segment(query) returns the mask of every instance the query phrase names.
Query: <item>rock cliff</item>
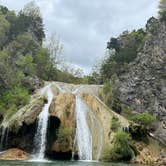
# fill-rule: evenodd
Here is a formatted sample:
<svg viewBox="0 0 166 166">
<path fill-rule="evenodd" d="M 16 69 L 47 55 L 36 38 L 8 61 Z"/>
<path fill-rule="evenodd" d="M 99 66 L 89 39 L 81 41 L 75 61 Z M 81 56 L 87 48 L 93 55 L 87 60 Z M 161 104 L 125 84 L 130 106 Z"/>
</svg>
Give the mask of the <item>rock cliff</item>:
<svg viewBox="0 0 166 166">
<path fill-rule="evenodd" d="M 154 127 L 152 131 L 155 137 L 161 141 L 162 143 L 166 145 L 166 26 L 164 22 L 160 22 L 158 19 L 152 18 L 147 22 L 146 29 L 147 35 L 145 40 L 145 44 L 142 52 L 138 53 L 137 57 L 134 62 L 130 63 L 128 72 L 120 76 L 119 81 L 119 91 L 120 89 L 119 98 L 123 104 L 131 107 L 133 111 L 141 113 L 142 112 L 148 111 L 154 114 L 157 118 L 157 122 Z"/>
</svg>

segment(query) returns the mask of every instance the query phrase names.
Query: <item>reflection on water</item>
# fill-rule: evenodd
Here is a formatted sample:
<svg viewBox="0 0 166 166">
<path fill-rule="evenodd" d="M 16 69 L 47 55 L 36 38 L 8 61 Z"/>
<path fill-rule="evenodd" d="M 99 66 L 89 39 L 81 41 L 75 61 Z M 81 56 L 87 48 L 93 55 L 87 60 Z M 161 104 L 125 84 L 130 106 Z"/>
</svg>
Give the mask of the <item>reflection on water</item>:
<svg viewBox="0 0 166 166">
<path fill-rule="evenodd" d="M 27 162 L 11 161 L 0 161 L 0 166 L 142 166 L 140 165 L 127 164 L 119 163 L 109 163 L 93 162 L 89 162 L 73 161 L 69 162 L 68 160 L 68 162 L 64 161 L 50 162 L 46 162 L 42 163 L 38 162 Z"/>
</svg>

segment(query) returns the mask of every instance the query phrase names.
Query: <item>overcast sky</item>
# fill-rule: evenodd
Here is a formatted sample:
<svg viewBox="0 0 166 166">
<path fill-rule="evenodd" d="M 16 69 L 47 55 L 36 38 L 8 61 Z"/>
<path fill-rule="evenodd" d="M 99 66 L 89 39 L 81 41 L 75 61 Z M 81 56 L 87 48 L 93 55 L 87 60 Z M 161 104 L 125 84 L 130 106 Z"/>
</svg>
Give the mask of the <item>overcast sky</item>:
<svg viewBox="0 0 166 166">
<path fill-rule="evenodd" d="M 84 69 L 85 72 L 88 73 L 97 60 L 104 54 L 107 42 L 111 37 L 116 36 L 126 30 L 130 30 L 137 29 L 141 27 L 144 27 L 146 22 L 149 17 L 157 15 L 158 0 L 138 0 L 140 1 L 132 0 L 36 0 L 37 5 L 41 8 L 41 12 L 44 19 L 45 29 L 47 33 L 57 33 L 60 37 L 61 41 L 64 46 L 63 54 L 67 60 L 71 63 Z M 0 0 L 0 4 L 6 6 L 10 9 L 19 10 L 27 3 L 32 0 Z"/>
</svg>

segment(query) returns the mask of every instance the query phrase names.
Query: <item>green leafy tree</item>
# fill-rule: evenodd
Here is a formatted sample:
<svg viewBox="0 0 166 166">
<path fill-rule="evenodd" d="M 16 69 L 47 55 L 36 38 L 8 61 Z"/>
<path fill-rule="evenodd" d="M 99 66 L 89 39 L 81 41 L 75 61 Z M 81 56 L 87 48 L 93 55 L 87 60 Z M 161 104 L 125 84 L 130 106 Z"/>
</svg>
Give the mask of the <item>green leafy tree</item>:
<svg viewBox="0 0 166 166">
<path fill-rule="evenodd" d="M 19 57 L 16 63 L 17 63 L 18 68 L 27 76 L 31 76 L 35 74 L 36 74 L 36 65 L 37 64 L 33 63 L 33 59 L 32 55 L 28 54 L 24 55 L 26 56 L 19 56 Z"/>
<path fill-rule="evenodd" d="M 155 120 L 155 117 L 150 114 L 147 112 L 144 113 L 136 115 L 135 114 L 132 118 L 133 121 L 137 123 L 146 127 L 147 127 L 152 124 Z"/>
<path fill-rule="evenodd" d="M 127 71 L 128 71 L 128 64 L 133 61 L 134 61 L 137 56 L 137 53 L 141 50 L 143 49 L 146 33 L 143 29 L 140 29 L 136 31 L 128 32 L 128 31 L 123 33 L 117 38 L 111 38 L 107 45 L 108 52 L 106 56 L 102 62 L 100 66 L 100 73 L 99 71 L 100 76 L 99 79 L 100 77 L 103 83 L 104 81 L 105 83 L 106 79 L 110 79 L 115 73 L 118 76 Z"/>
<path fill-rule="evenodd" d="M 166 21 L 166 0 L 160 0 L 159 5 L 159 17 L 162 21 Z"/>
<path fill-rule="evenodd" d="M 10 23 L 5 19 L 4 14 L 3 16 L 0 12 L 0 47 L 1 51 L 8 38 L 7 34 L 9 33 L 10 25 Z"/>
<path fill-rule="evenodd" d="M 19 35 L 18 35 L 15 40 L 14 40 L 10 43 L 8 44 L 7 49 L 8 52 L 11 58 L 11 64 L 14 68 L 16 65 L 16 63 L 20 55 L 26 56 L 24 55 L 29 54 L 30 54 L 34 56 L 37 53 L 39 45 L 34 39 L 30 33 L 23 33 Z"/>
<path fill-rule="evenodd" d="M 22 24 L 23 22 L 22 27 L 24 30 L 25 31 L 31 32 L 31 33 L 37 41 L 38 41 L 41 45 L 44 37 L 45 37 L 43 21 L 40 11 L 40 8 L 36 5 L 34 1 L 32 1 L 26 5 L 25 6 L 23 10 L 19 13 L 21 22 Z"/>
</svg>

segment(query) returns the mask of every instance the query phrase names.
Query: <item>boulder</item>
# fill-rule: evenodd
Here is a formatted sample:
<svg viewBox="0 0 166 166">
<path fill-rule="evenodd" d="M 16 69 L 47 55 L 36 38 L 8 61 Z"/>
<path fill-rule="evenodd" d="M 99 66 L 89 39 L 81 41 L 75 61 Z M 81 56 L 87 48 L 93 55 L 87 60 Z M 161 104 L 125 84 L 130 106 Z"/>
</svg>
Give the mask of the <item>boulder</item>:
<svg viewBox="0 0 166 166">
<path fill-rule="evenodd" d="M 14 149 L 9 149 L 0 153 L 0 160 L 28 160 L 29 158 L 29 154 L 24 151 L 23 151 L 19 149 L 13 148 Z"/>
</svg>

